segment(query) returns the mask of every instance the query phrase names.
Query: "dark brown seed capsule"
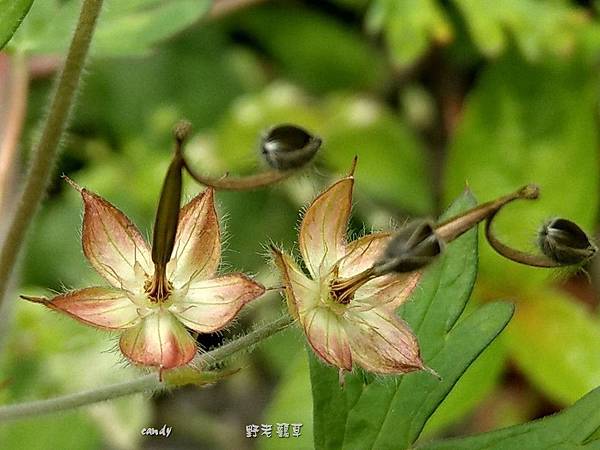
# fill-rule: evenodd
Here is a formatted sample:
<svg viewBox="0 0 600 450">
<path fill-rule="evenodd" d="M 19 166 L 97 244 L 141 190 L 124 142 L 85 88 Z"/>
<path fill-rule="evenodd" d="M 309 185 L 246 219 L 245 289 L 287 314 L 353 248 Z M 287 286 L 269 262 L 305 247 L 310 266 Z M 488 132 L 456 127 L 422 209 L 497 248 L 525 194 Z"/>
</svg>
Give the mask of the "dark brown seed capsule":
<svg viewBox="0 0 600 450">
<path fill-rule="evenodd" d="M 269 166 L 277 170 L 286 170 L 297 169 L 309 162 L 314 156 L 318 150 L 322 142 L 320 138 L 312 135 L 302 128 L 291 124 L 282 124 L 272 128 L 262 137 L 261 144 L 261 151 Z"/>
<path fill-rule="evenodd" d="M 538 234 L 538 245 L 543 254 L 555 261 L 561 264 L 570 265 L 583 263 L 594 256 L 597 249 L 595 245 L 591 242 L 585 232 L 575 223 L 566 219 L 558 218 L 547 221 L 541 228 Z"/>
<path fill-rule="evenodd" d="M 437 235 L 431 223 L 426 221 L 414 221 L 401 228 L 387 246 L 381 259 L 376 263 L 375 268 L 377 273 L 382 274 L 391 272 L 404 273 L 420 269 L 431 263 L 442 251 L 443 247 L 443 242 Z"/>
</svg>

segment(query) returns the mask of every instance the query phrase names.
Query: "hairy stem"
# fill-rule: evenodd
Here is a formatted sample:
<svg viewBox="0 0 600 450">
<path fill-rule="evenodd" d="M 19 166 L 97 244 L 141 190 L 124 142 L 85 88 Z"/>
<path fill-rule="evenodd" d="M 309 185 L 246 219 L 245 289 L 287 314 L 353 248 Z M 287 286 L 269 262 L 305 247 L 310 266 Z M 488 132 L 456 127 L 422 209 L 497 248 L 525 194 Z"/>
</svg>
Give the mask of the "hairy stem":
<svg viewBox="0 0 600 450">
<path fill-rule="evenodd" d="M 23 243 L 27 231 L 46 191 L 57 156 L 62 136 L 65 130 L 72 107 L 96 23 L 104 0 L 85 0 L 83 4 L 76 29 L 50 105 L 49 112 L 45 122 L 40 140 L 32 153 L 31 162 L 25 178 L 25 185 L 17 203 L 17 208 L 8 229 L 0 254 L 0 302 L 4 301 L 9 281 Z"/>
<path fill-rule="evenodd" d="M 137 393 L 153 391 L 170 386 L 166 383 L 160 381 L 157 372 L 125 382 L 55 398 L 0 407 L 0 422 L 51 413 L 109 400 Z M 198 356 L 194 362 L 196 366 L 209 366 L 222 361 L 240 351 L 248 348 L 281 331 L 293 323 L 294 319 L 286 315 L 272 322 L 254 330 L 239 338 L 213 350 Z"/>
</svg>

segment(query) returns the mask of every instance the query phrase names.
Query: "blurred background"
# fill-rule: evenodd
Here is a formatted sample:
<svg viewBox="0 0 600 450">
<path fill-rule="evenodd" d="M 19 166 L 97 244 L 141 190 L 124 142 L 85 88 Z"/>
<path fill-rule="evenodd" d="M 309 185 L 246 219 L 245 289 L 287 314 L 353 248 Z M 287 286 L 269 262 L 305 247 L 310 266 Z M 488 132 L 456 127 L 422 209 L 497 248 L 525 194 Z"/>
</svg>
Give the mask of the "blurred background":
<svg viewBox="0 0 600 450">
<path fill-rule="evenodd" d="M 536 231 L 545 219 L 560 216 L 572 219 L 593 236 L 598 230 L 599 171 L 598 118 L 600 43 L 600 2 L 563 0 L 329 0 L 263 1 L 258 0 L 107 2 L 53 186 L 30 234 L 11 310 L 0 317 L 5 334 L 0 366 L 0 403 L 49 397 L 133 378 L 139 372 L 123 363 L 115 350 L 117 340 L 32 304 L 17 301 L 17 293 L 42 294 L 101 282 L 83 256 L 79 239 L 81 204 L 78 194 L 58 177 L 62 172 L 119 207 L 148 235 L 151 229 L 161 183 L 171 155 L 171 126 L 182 117 L 191 120 L 195 131 L 186 151 L 196 169 L 213 175 L 252 173 L 262 168 L 258 147 L 259 134 L 275 123 L 297 123 L 323 138 L 324 144 L 313 167 L 276 187 L 244 193 L 218 192 L 217 201 L 227 236 L 223 267 L 255 274 L 267 287 L 278 284 L 276 272 L 265 257 L 265 245 L 272 241 L 293 250 L 300 209 L 330 182 L 348 171 L 354 154 L 359 156 L 351 234 L 393 227 L 411 217 L 437 217 L 467 185 L 482 202 L 534 181 L 543 189 L 540 201 L 511 205 L 497 218 L 497 231 L 509 244 L 534 252 Z M 564 409 L 600 383 L 599 264 L 573 274 L 526 268 L 502 259 L 481 240 L 479 279 L 471 303 L 502 299 L 516 303 L 516 314 L 506 330 L 475 362 L 428 423 L 423 439 L 471 434 L 531 420 Z M 303 335 L 290 329 L 231 362 L 242 371 L 210 388 L 184 388 L 164 395 L 139 395 L 60 414 L 0 426 L 0 446 L 9 449 L 311 449 L 312 436 L 310 384 Z M 6 138 L 6 125 L 22 98 L 26 107 L 19 144 L 4 152 L 0 206 L 8 213 L 32 144 L 36 138 L 54 76 L 64 54 L 81 2 L 73 0 L 38 0 L 0 59 L 0 138 Z M 245 308 L 236 324 L 222 333 L 198 338 L 203 348 L 210 348 L 255 324 L 276 317 L 284 307 L 278 294 L 272 293 Z M 245 438 L 246 424 L 302 423 L 302 438 Z M 169 439 L 141 436 L 142 427 L 174 427 Z M 27 76 L 16 69 L 20 52 L 26 54 Z M 187 198 L 203 188 L 187 180 Z"/>
</svg>

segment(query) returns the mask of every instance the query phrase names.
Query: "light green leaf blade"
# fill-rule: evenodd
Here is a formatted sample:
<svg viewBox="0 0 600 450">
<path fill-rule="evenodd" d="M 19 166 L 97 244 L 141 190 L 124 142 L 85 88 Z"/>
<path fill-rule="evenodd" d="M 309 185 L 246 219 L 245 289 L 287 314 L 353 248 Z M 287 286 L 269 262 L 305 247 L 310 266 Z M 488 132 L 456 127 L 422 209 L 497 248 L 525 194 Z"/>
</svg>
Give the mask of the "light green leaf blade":
<svg viewBox="0 0 600 450">
<path fill-rule="evenodd" d="M 506 332 L 506 338 L 512 358 L 529 379 L 554 402 L 565 405 L 571 404 L 585 394 L 600 384 L 600 359 L 597 354 L 600 347 L 600 320 L 568 294 L 547 288 L 534 291 L 518 303 L 517 312 Z"/>
<path fill-rule="evenodd" d="M 557 414 L 536 421 L 470 437 L 459 439 L 453 439 L 420 447 L 419 450 L 453 450 L 457 449 L 466 450 L 498 450 L 513 449 L 542 450 L 550 449 L 554 450 L 591 449 L 600 449 L 600 442 L 598 434 L 600 427 L 600 388 L 597 388 L 580 400 L 573 406 Z"/>
<path fill-rule="evenodd" d="M 121 12 L 122 8 L 116 7 L 107 10 L 107 14 L 98 29 L 95 38 L 94 51 L 102 55 L 123 56 L 144 54 L 156 44 L 193 24 L 207 11 L 211 4 L 210 0 L 184 0 L 165 2 L 147 1 L 138 1 L 142 7 L 133 8 L 129 4 L 127 10 Z"/>
<path fill-rule="evenodd" d="M 166 1 L 148 0 L 137 0 L 133 2 L 121 2 L 114 0 L 105 1 L 101 18 L 96 29 L 93 44 L 94 56 L 133 56 L 147 53 L 153 46 L 194 23 L 207 11 L 211 4 L 210 0 L 170 0 Z M 80 1 L 70 0 L 62 2 L 55 0 L 46 0 L 42 2 L 36 2 L 29 15 L 11 43 L 13 47 L 31 54 L 60 54 L 66 51 L 79 12 Z"/>
<path fill-rule="evenodd" d="M 441 383 L 428 373 L 418 373 L 375 380 L 371 376 L 358 373 L 347 376 L 345 389 L 341 390 L 338 385 L 337 371 L 311 357 L 311 376 L 313 387 L 315 447 L 319 449 L 408 448 L 418 437 L 428 419 L 470 364 L 490 343 L 506 325 L 514 310 L 510 304 L 487 304 L 454 326 L 470 295 L 477 271 L 477 241 L 476 230 L 471 230 L 449 246 L 446 253 L 427 270 L 411 301 L 406 304 L 402 314 L 420 339 L 424 361 L 443 377 Z M 474 199 L 467 194 L 458 200 L 446 214 L 448 218 L 474 204 Z"/>
<path fill-rule="evenodd" d="M 431 436 L 462 420 L 470 413 L 489 395 L 490 395 L 501 381 L 508 355 L 505 339 L 505 334 L 497 338 L 492 344 L 487 347 L 465 372 L 435 411 L 427 422 L 422 434 L 423 437 Z"/>
<path fill-rule="evenodd" d="M 0 49 L 2 49 L 11 38 L 32 6 L 34 0 L 0 0 Z"/>
<path fill-rule="evenodd" d="M 275 392 L 273 400 L 269 406 L 261 423 L 273 425 L 273 438 L 261 438 L 258 446 L 258 450 L 287 450 L 293 448 L 311 449 L 313 440 L 311 388 L 307 355 L 304 351 L 300 351 L 293 359 L 289 360 L 287 370 L 282 376 L 282 380 Z M 302 424 L 300 437 L 280 438 L 275 432 L 277 423 Z"/>
<path fill-rule="evenodd" d="M 445 198 L 450 199 L 463 189 L 466 182 L 481 200 L 488 200 L 512 191 L 527 183 L 537 183 L 542 190 L 538 201 L 520 201 L 510 205 L 498 215 L 495 221 L 495 231 L 508 245 L 527 251 L 535 252 L 535 233 L 544 221 L 552 217 L 564 217 L 576 222 L 588 232 L 596 219 L 600 178 L 598 157 L 597 108 L 597 75 L 582 62 L 574 60 L 567 65 L 550 61 L 543 64 L 530 65 L 512 52 L 491 66 L 484 72 L 466 104 L 464 115 L 450 146 L 445 176 Z M 481 274 L 503 288 L 522 284 L 537 285 L 553 273 L 517 264 L 500 257 L 486 243 L 481 248 Z"/>
</svg>

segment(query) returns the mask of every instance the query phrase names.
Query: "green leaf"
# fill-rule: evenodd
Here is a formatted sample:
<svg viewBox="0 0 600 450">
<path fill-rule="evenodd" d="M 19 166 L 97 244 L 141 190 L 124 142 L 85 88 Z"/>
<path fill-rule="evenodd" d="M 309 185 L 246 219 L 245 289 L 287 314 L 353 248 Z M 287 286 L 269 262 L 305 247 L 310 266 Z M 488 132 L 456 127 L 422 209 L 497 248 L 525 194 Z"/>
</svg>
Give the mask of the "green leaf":
<svg viewBox="0 0 600 450">
<path fill-rule="evenodd" d="M 11 38 L 32 6 L 34 0 L 0 0 L 0 51 Z"/>
<path fill-rule="evenodd" d="M 597 388 L 580 400 L 573 406 L 555 415 L 532 422 L 470 437 L 459 439 L 453 439 L 420 447 L 421 450 L 475 450 L 479 449 L 492 450 L 517 449 L 540 450 L 550 449 L 557 450 L 571 450 L 575 448 L 594 449 L 600 448 L 600 442 L 598 434 L 600 427 L 600 388 Z"/>
<path fill-rule="evenodd" d="M 147 53 L 153 46 L 194 23 L 207 11 L 211 3 L 209 0 L 139 0 L 124 2 L 112 0 L 105 2 L 102 15 L 95 33 L 93 45 L 95 56 L 129 56 Z M 78 16 L 81 2 L 74 0 L 61 1 L 55 0 L 45 0 L 36 3 L 11 44 L 20 50 L 30 53 L 64 53 L 67 47 Z"/>
<path fill-rule="evenodd" d="M 600 320 L 568 294 L 547 288 L 536 290 L 520 301 L 513 321 L 507 329 L 506 336 L 512 358 L 529 379 L 552 400 L 561 404 L 570 404 L 592 389 L 600 384 L 600 360 L 597 355 L 600 344 Z"/>
<path fill-rule="evenodd" d="M 512 305 L 498 303 L 486 305 L 456 324 L 470 296 L 477 272 L 477 238 L 475 228 L 448 246 L 447 251 L 425 273 L 418 289 L 402 310 L 402 314 L 419 338 L 425 362 L 440 374 L 443 380 L 439 381 L 430 374 L 423 372 L 396 377 L 377 379 L 359 372 L 347 376 L 345 389 L 340 389 L 336 370 L 311 357 L 311 376 L 313 392 L 315 445 L 317 449 L 407 448 L 417 439 L 430 416 L 474 359 L 482 352 L 506 325 L 513 312 Z M 449 217 L 473 205 L 475 200 L 467 193 L 458 200 L 445 215 Z"/>
<path fill-rule="evenodd" d="M 508 354 L 503 334 L 486 348 L 477 359 L 473 362 L 429 419 L 423 432 L 423 436 L 430 436 L 460 421 L 473 411 L 477 405 L 491 393 L 501 380 Z"/>
<path fill-rule="evenodd" d="M 272 401 L 266 411 L 265 416 L 261 423 L 273 425 L 274 435 L 270 438 L 262 437 L 259 441 L 258 450 L 288 450 L 293 442 L 293 448 L 308 449 L 312 447 L 313 438 L 312 423 L 312 413 L 311 390 L 307 354 L 302 350 L 292 359 L 288 361 L 288 366 L 279 385 L 276 390 Z M 275 433 L 276 423 L 303 424 L 300 438 L 279 438 Z"/>
<path fill-rule="evenodd" d="M 483 74 L 467 102 L 462 120 L 450 146 L 446 170 L 445 199 L 453 198 L 467 183 L 479 198 L 486 201 L 513 191 L 527 183 L 537 183 L 541 189 L 541 198 L 536 201 L 520 201 L 510 205 L 498 215 L 495 221 L 495 231 L 507 244 L 528 251 L 537 251 L 533 245 L 536 228 L 551 217 L 566 217 L 589 231 L 596 220 L 600 177 L 598 156 L 597 107 L 597 73 L 580 61 L 574 60 L 567 64 L 551 62 L 532 66 L 511 52 L 489 67 Z M 553 272 L 516 264 L 500 257 L 486 243 L 481 246 L 481 272 L 490 282 L 504 287 L 519 284 L 538 284 Z"/>
<path fill-rule="evenodd" d="M 94 51 L 102 55 L 136 55 L 145 53 L 155 44 L 164 40 L 181 30 L 190 26 L 198 20 L 208 9 L 211 4 L 210 0 L 182 0 L 165 2 L 164 0 L 137 0 L 133 5 L 129 2 L 117 2 L 106 10 L 106 14 L 96 33 L 94 47 Z"/>
<path fill-rule="evenodd" d="M 393 0 L 378 0 L 372 5 L 367 18 L 367 27 L 373 31 L 383 31 L 393 60 L 397 65 L 404 66 L 412 64 L 427 52 L 433 42 L 445 43 L 452 39 L 453 30 L 443 11 L 435 0 L 415 0 L 408 2 Z"/>
</svg>

